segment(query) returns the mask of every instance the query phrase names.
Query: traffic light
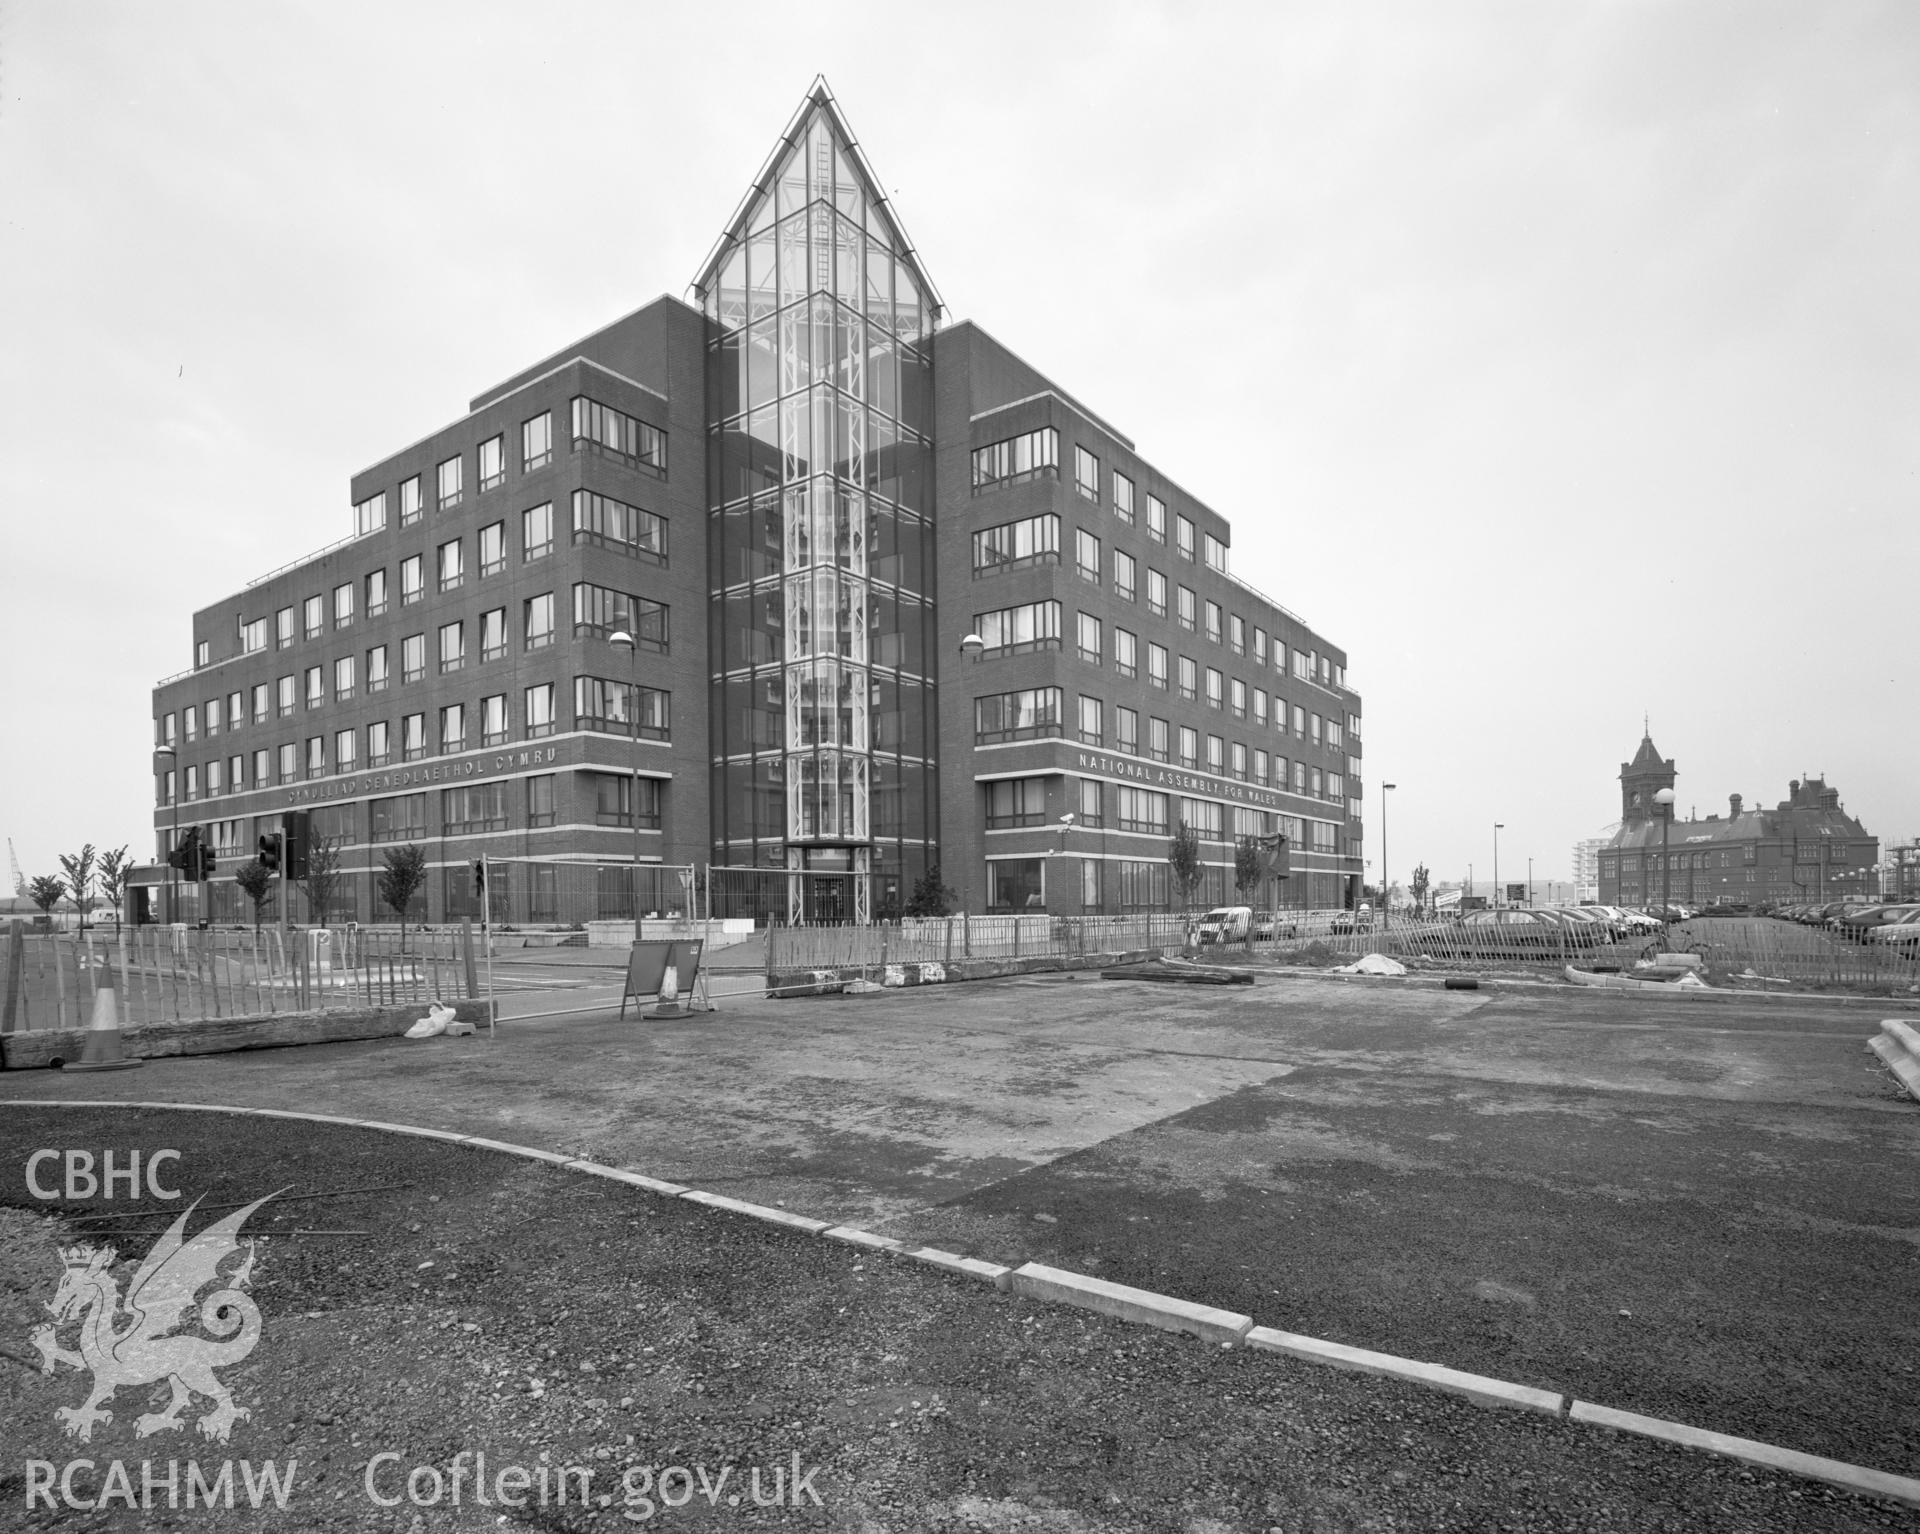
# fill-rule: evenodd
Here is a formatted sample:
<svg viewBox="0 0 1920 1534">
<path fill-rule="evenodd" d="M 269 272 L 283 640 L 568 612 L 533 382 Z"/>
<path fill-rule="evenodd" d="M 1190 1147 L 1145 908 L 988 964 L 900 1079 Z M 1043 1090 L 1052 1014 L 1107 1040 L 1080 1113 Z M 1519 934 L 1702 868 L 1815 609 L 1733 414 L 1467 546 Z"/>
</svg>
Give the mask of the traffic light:
<svg viewBox="0 0 1920 1534">
<path fill-rule="evenodd" d="M 484 898 L 486 893 L 486 865 L 484 859 L 477 859 L 472 862 L 473 887 L 475 896 Z"/>
<path fill-rule="evenodd" d="M 1272 861 L 1273 876 L 1280 879 L 1290 879 L 1290 840 L 1282 833 L 1275 838 L 1277 844 Z"/>
<path fill-rule="evenodd" d="M 201 840 L 202 827 L 189 826 L 182 836 L 179 845 L 169 856 L 169 863 L 180 870 L 184 878 L 190 881 L 197 881 L 205 877 L 202 871 L 202 861 L 208 853 Z"/>
<path fill-rule="evenodd" d="M 308 811 L 293 811 L 283 814 L 284 842 L 284 858 L 288 878 L 298 880 L 309 876 L 310 823 Z"/>
<path fill-rule="evenodd" d="M 280 832 L 263 833 L 258 839 L 257 857 L 260 863 L 271 876 L 280 872 L 282 839 Z"/>
</svg>

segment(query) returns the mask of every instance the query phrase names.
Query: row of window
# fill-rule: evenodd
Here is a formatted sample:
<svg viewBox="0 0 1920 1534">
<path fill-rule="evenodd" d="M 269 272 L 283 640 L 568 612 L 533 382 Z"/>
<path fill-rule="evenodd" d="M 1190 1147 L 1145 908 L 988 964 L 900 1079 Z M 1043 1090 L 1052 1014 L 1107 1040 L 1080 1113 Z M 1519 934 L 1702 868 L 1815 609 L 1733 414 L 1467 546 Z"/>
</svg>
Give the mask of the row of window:
<svg viewBox="0 0 1920 1534">
<path fill-rule="evenodd" d="M 1114 706 L 1111 743 L 1106 726 L 1107 710 L 1103 699 L 1080 693 L 1071 732 L 1068 727 L 1063 689 L 1052 685 L 976 697 L 975 744 L 984 745 L 1040 738 L 1071 738 L 1083 744 L 1163 763 L 1177 762 L 1182 767 L 1328 801 L 1344 801 L 1349 783 L 1346 775 L 1249 746 L 1149 715 L 1143 751 L 1140 712 L 1126 705 Z"/>
<path fill-rule="evenodd" d="M 667 519 L 607 496 L 579 489 L 572 496 L 572 543 L 595 545 L 663 566 L 667 564 Z M 298 609 L 286 605 L 269 618 L 237 618 L 241 651 L 246 655 L 268 649 L 290 649 L 298 635 L 310 641 L 323 637 L 328 625 L 328 601 L 324 593 L 307 596 Z M 352 627 L 360 607 L 368 618 L 384 615 L 389 605 L 388 571 L 384 566 L 368 573 L 361 582 L 341 582 L 331 592 L 331 621 L 334 631 Z M 550 555 L 553 548 L 553 508 L 549 501 L 521 513 L 521 558 L 527 564 Z M 464 539 L 456 538 L 437 545 L 432 568 L 436 589 L 443 594 L 463 587 L 468 570 Z M 507 522 L 502 519 L 477 530 L 478 576 L 483 579 L 504 571 L 507 563 Z M 427 596 L 426 554 L 403 557 L 399 565 L 399 598 L 403 607 Z M 198 648 L 195 665 L 207 665 L 210 647 L 203 641 Z"/>
<path fill-rule="evenodd" d="M 1298 843 L 1301 819 L 1241 806 L 1226 806 L 1217 801 L 1179 797 L 1155 790 L 1084 778 L 1075 780 L 1077 792 L 1072 802 L 1076 824 L 1082 828 L 1113 828 L 1126 833 L 1169 835 L 1177 819 L 1193 828 L 1203 839 L 1223 841 L 1271 835 L 1270 821 L 1283 821 L 1282 832 Z M 1047 823 L 1046 776 L 994 780 L 986 785 L 985 828 L 991 830 L 1041 827 Z"/>
<path fill-rule="evenodd" d="M 1059 468 L 1059 439 L 1057 430 L 1048 426 L 975 449 L 971 458 L 974 492 L 1036 478 L 1058 478 Z M 1084 446 L 1074 446 L 1074 488 L 1080 496 L 1098 505 L 1101 500 L 1101 464 L 1098 456 Z M 1114 515 L 1129 525 L 1136 523 L 1134 480 L 1115 469 L 1110 476 L 1110 499 Z M 1173 519 L 1175 546 L 1178 556 L 1192 563 L 1196 557 L 1196 525 L 1187 517 L 1177 513 Z M 1157 495 L 1146 494 L 1148 538 L 1164 544 L 1168 535 L 1167 506 Z M 1199 550 L 1207 566 L 1225 575 L 1228 570 L 1227 546 L 1210 533 L 1200 535 Z"/>
<path fill-rule="evenodd" d="M 403 714 L 396 733 L 390 721 L 380 720 L 356 727 L 186 766 L 182 784 L 172 769 L 161 775 L 159 803 L 172 804 L 178 789 L 188 802 L 334 774 L 345 774 L 467 749 L 502 745 L 514 738 L 507 693 L 484 696 L 477 704 L 453 703 L 437 709 L 437 733 L 430 736 L 428 711 Z M 670 739 L 670 692 L 586 675 L 574 678 L 575 729 L 665 741 Z M 556 685 L 548 681 L 522 689 L 520 739 L 539 739 L 555 733 Z"/>
<path fill-rule="evenodd" d="M 1061 563 L 1061 518 L 1049 512 L 975 531 L 972 540 L 973 575 L 978 578 L 1032 565 Z M 1180 584 L 1173 586 L 1172 616 L 1182 628 L 1198 632 L 1203 620 L 1206 638 L 1241 655 L 1248 654 L 1250 636 L 1254 662 L 1265 667 L 1270 655 L 1267 629 L 1226 611 L 1213 599 L 1201 600 L 1193 588 Z M 1325 685 L 1344 686 L 1344 668 L 1316 650 L 1292 650 L 1290 667 L 1288 647 L 1276 636 L 1270 645 L 1274 670 Z M 1082 578 L 1099 586 L 1107 581 L 1101 539 L 1086 529 L 1074 530 L 1075 569 Z M 1140 599 L 1138 562 L 1132 554 L 1118 548 L 1111 550 L 1111 590 L 1122 600 L 1134 602 Z M 1170 584 L 1166 574 L 1149 566 L 1145 573 L 1145 603 L 1151 616 L 1168 618 Z"/>
<path fill-rule="evenodd" d="M 664 431 L 584 396 L 575 396 L 571 403 L 572 442 L 576 450 L 583 447 L 666 477 L 667 468 L 667 435 Z M 520 462 L 523 475 L 548 466 L 552 458 L 552 412 L 544 411 L 522 422 L 520 430 Z M 506 479 L 506 436 L 502 432 L 481 442 L 476 449 L 477 485 L 481 494 L 499 487 Z M 436 509 L 444 511 L 460 505 L 465 495 L 465 456 L 458 453 L 436 464 L 434 480 Z M 404 527 L 418 521 L 426 512 L 422 476 L 416 474 L 398 484 L 396 498 L 399 523 Z M 388 493 L 384 489 L 354 505 L 356 536 L 382 530 L 388 523 Z"/>
</svg>

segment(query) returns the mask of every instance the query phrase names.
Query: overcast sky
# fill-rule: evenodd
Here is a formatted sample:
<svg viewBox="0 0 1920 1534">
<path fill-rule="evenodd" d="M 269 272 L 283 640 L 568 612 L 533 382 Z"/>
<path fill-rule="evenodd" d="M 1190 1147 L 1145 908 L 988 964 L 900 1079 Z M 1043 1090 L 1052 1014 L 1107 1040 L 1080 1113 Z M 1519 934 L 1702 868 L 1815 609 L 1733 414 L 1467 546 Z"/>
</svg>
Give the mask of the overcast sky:
<svg viewBox="0 0 1920 1534">
<path fill-rule="evenodd" d="M 350 532 L 349 475 L 460 416 L 470 396 L 619 315 L 686 285 L 816 72 L 824 72 L 956 317 L 975 320 L 1135 439 L 1143 456 L 1233 521 L 1235 569 L 1346 649 L 1364 703 L 1370 858 L 1377 873 L 1379 784 L 1391 779 L 1390 868 L 1488 877 L 1495 820 L 1505 876 L 1566 874 L 1571 844 L 1617 818 L 1617 775 L 1643 728 L 1679 763 L 1680 811 L 1783 798 L 1789 778 L 1820 771 L 1882 839 L 1920 833 L 1920 345 L 1920 5 L 1646 3 L 834 6 L 86 4 L 0 0 L 0 823 L 30 877 L 85 840 L 151 855 L 151 685 L 190 665 L 190 611 Z"/>
</svg>

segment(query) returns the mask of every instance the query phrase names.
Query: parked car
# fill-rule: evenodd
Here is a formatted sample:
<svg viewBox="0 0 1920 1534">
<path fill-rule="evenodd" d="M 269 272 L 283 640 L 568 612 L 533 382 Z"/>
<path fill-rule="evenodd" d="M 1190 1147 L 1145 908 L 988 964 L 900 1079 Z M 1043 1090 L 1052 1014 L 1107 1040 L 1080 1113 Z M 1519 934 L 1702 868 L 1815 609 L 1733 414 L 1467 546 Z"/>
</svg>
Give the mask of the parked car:
<svg viewBox="0 0 1920 1534">
<path fill-rule="evenodd" d="M 1701 909 L 1698 914 L 1700 918 L 1724 918 L 1745 917 L 1753 914 L 1753 909 L 1749 904 L 1729 902 L 1715 902 Z"/>
<path fill-rule="evenodd" d="M 1255 917 L 1252 929 L 1253 940 L 1257 942 L 1267 941 L 1290 940 L 1298 937 L 1298 926 L 1292 919 L 1271 914 L 1262 914 Z"/>
<path fill-rule="evenodd" d="M 1251 907 L 1242 905 L 1215 908 L 1201 917 L 1197 926 L 1197 941 L 1202 945 L 1246 941 L 1251 933 L 1253 915 Z"/>
<path fill-rule="evenodd" d="M 1904 913 L 1869 930 L 1865 935 L 1873 942 L 1900 947 L 1911 952 L 1920 953 L 1920 906 L 1902 907 Z"/>
<path fill-rule="evenodd" d="M 1846 936 L 1861 937 L 1868 931 L 1899 919 L 1915 907 L 1903 905 L 1877 904 L 1853 908 L 1834 918 L 1831 924 L 1834 929 Z"/>
</svg>

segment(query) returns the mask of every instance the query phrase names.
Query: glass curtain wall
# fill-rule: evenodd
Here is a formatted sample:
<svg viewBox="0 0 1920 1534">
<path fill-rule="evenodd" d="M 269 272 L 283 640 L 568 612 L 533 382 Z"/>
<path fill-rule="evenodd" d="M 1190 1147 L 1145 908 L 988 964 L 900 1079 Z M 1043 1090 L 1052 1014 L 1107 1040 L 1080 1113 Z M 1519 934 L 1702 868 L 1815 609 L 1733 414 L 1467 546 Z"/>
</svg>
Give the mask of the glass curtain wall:
<svg viewBox="0 0 1920 1534">
<path fill-rule="evenodd" d="M 936 830 L 932 626 L 931 297 L 824 107 L 817 105 L 699 290 L 709 322 L 708 400 L 715 762 L 714 864 L 854 872 L 854 920 L 903 897 L 923 870 Z M 805 916 L 797 893 L 788 915 Z"/>
</svg>

